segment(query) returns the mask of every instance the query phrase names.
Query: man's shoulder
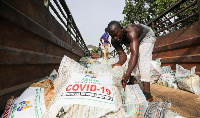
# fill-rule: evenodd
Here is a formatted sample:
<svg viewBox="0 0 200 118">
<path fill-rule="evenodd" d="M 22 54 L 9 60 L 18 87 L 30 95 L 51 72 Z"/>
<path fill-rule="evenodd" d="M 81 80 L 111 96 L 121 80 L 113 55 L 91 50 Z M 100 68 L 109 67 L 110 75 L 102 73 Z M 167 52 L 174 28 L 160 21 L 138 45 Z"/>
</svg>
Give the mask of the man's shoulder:
<svg viewBox="0 0 200 118">
<path fill-rule="evenodd" d="M 130 24 L 128 25 L 124 28 L 126 32 L 134 30 L 135 26 L 136 25 Z"/>
<path fill-rule="evenodd" d="M 130 24 L 126 26 L 125 29 L 133 29 L 139 26 L 142 26 L 139 24 Z"/>
<path fill-rule="evenodd" d="M 142 29 L 142 26 L 139 24 L 129 24 L 131 25 L 127 25 L 125 28 L 125 30 L 128 34 L 128 32 L 138 32 L 138 30 Z"/>
</svg>

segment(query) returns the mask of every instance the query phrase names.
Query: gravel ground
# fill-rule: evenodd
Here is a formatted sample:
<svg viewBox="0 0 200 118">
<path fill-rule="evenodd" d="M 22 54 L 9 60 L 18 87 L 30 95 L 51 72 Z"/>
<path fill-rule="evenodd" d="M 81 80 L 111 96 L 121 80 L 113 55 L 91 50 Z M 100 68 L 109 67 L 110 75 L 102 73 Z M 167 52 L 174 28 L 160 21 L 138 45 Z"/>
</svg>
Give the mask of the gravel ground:
<svg viewBox="0 0 200 118">
<path fill-rule="evenodd" d="M 178 89 L 171 88 L 159 85 L 153 84 L 151 86 L 151 92 L 154 98 L 154 101 L 170 101 L 171 103 L 171 108 L 168 108 L 171 110 L 179 114 L 184 117 L 189 118 L 200 118 L 200 95 L 193 94 L 193 93 Z"/>
</svg>

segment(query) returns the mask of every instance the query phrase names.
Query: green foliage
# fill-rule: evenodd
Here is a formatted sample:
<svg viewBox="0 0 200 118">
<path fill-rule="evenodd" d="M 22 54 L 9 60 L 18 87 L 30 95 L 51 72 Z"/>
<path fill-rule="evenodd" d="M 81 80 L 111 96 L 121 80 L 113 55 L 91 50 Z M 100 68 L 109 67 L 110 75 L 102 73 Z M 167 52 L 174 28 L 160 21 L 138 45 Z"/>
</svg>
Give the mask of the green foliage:
<svg viewBox="0 0 200 118">
<path fill-rule="evenodd" d="M 192 7 L 191 7 L 188 9 L 182 12 L 177 16 L 179 18 L 174 21 L 177 21 L 181 19 L 185 19 L 184 18 L 188 17 L 188 16 L 193 14 L 196 13 L 198 8 L 197 9 L 197 5 L 196 5 Z M 184 22 L 182 22 L 180 27 L 184 27 L 191 24 L 192 23 L 198 20 L 198 16 L 194 17 L 193 17 L 189 19 L 188 19 Z M 182 9 L 186 7 L 190 4 L 194 2 L 196 0 L 189 0 L 184 3 L 185 4 L 180 5 L 180 9 Z"/>
<path fill-rule="evenodd" d="M 98 53 L 98 48 L 93 48 L 94 49 L 90 50 L 90 53 Z"/>
<path fill-rule="evenodd" d="M 125 0 L 125 5 L 124 9 L 122 13 L 125 14 L 124 20 L 119 22 L 124 26 L 131 23 L 141 23 L 146 24 L 157 16 L 164 11 L 169 7 L 179 0 L 144 0 Z"/>
<path fill-rule="evenodd" d="M 125 16 L 123 21 L 120 21 L 120 23 L 124 26 L 131 23 L 141 23 L 146 24 L 148 23 L 160 14 L 164 12 L 167 9 L 173 5 L 180 0 L 145 0 L 125 0 L 125 6 L 123 12 L 121 13 L 125 15 Z M 183 18 L 184 18 L 190 14 L 193 14 L 190 12 L 194 12 L 196 9 L 193 8 L 195 7 L 191 7 L 191 8 L 183 12 L 176 17 L 178 17 L 177 20 Z M 185 7 L 191 3 L 195 1 L 196 0 L 188 0 L 178 8 L 173 10 L 168 16 L 170 16 L 174 13 L 176 13 L 179 8 L 179 10 Z M 194 21 L 194 19 L 191 20 Z"/>
<path fill-rule="evenodd" d="M 159 15 L 165 11 L 177 2 L 180 0 L 177 0 L 136 0 L 125 0 L 125 5 L 124 9 L 122 13 L 123 14 L 125 15 L 123 20 L 122 21 L 118 21 L 120 22 L 122 26 L 125 26 L 132 23 L 136 24 L 138 23 L 147 24 L 157 17 Z M 159 27 L 155 30 L 159 30 L 160 29 L 168 26 L 175 22 L 179 21 L 187 17 L 192 14 L 194 14 L 197 10 L 197 5 L 195 6 L 193 6 L 177 15 L 171 19 L 159 25 Z M 161 18 L 155 23 L 161 22 L 167 18 L 168 18 L 183 8 L 196 1 L 197 0 L 188 0 L 181 5 L 175 8 L 169 13 L 162 18 Z M 191 18 L 186 20 L 182 22 L 181 22 L 175 26 L 174 27 L 168 28 L 168 32 L 171 31 L 184 27 L 198 20 L 198 17 L 193 17 Z M 163 34 L 167 33 L 164 30 Z"/>
</svg>

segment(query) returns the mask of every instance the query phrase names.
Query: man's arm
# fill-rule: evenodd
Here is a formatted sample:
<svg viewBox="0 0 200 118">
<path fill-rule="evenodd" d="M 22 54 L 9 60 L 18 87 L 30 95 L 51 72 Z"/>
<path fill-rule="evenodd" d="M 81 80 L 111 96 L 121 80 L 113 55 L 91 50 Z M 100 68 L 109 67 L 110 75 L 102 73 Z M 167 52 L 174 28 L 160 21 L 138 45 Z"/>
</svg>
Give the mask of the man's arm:
<svg viewBox="0 0 200 118">
<path fill-rule="evenodd" d="M 128 30 L 127 33 L 127 37 L 129 38 L 130 42 L 130 48 L 131 56 L 129 61 L 128 68 L 126 72 L 126 74 L 129 78 L 131 74 L 136 65 L 138 58 L 139 46 L 138 35 L 135 29 L 131 27 L 126 29 Z"/>
<path fill-rule="evenodd" d="M 116 64 L 112 65 L 114 66 L 118 64 L 123 65 L 127 59 L 127 57 L 121 45 L 120 45 L 113 39 L 111 39 L 111 42 L 113 46 L 117 52 L 119 56 L 119 60 Z"/>
<path fill-rule="evenodd" d="M 104 35 L 105 34 L 103 34 L 100 39 L 100 41 L 103 45 L 102 39 Z"/>
<path fill-rule="evenodd" d="M 128 64 L 128 68 L 125 74 L 123 75 L 122 80 L 122 84 L 125 89 L 125 85 L 126 86 L 128 80 L 130 77 L 132 72 L 135 67 L 137 62 L 138 56 L 139 47 L 138 34 L 135 29 L 131 26 L 130 26 L 125 29 L 127 33 L 127 36 L 130 41 L 130 48 L 131 56 Z"/>
<path fill-rule="evenodd" d="M 100 41 L 103 45 L 102 39 L 103 38 L 100 38 Z"/>
</svg>

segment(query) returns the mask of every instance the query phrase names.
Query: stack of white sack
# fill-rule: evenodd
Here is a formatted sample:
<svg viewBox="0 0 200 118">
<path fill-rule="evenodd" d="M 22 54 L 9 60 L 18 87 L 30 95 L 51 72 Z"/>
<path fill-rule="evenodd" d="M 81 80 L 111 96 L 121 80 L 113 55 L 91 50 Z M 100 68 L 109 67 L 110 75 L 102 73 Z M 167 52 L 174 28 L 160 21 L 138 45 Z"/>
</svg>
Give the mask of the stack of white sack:
<svg viewBox="0 0 200 118">
<path fill-rule="evenodd" d="M 161 75 L 158 81 L 157 80 L 157 84 L 159 84 L 167 87 L 171 87 L 177 89 L 178 88 L 177 85 L 175 74 L 171 68 L 171 66 L 163 66 L 161 71 Z"/>
<path fill-rule="evenodd" d="M 141 90 L 139 85 L 127 85 L 124 92 L 121 82 L 122 77 L 125 71 L 124 67 L 119 66 L 115 66 L 114 68 L 107 64 L 91 64 L 90 68 L 80 65 L 79 63 L 68 57 L 64 56 L 59 67 L 58 74 L 55 70 L 51 73 L 49 78 L 40 81 L 32 84 L 29 88 L 24 91 L 20 97 L 15 99 L 13 98 L 9 99 L 4 113 L 2 116 L 6 118 L 14 117 L 15 118 L 27 118 L 25 117 L 34 118 L 47 118 L 64 117 L 68 118 L 75 117 L 87 118 L 89 117 L 93 118 L 100 117 L 108 118 L 113 117 L 123 118 L 128 117 L 144 117 L 146 113 L 157 110 L 153 107 L 151 107 L 151 110 L 147 111 L 149 108 L 148 103 Z M 165 113 L 166 112 L 162 112 L 161 115 Z"/>
<path fill-rule="evenodd" d="M 18 97 L 14 98 L 14 96 L 11 97 L 7 102 L 7 104 L 5 108 L 5 112 L 2 114 L 1 118 L 41 118 L 46 111 L 47 106 L 48 107 L 51 100 L 54 95 L 54 84 L 53 86 L 54 81 L 57 76 L 57 74 L 56 70 L 53 70 L 49 77 L 46 77 L 41 80 L 38 82 L 32 84 Z"/>
<path fill-rule="evenodd" d="M 44 97 L 44 88 L 36 87 L 29 87 L 22 93 L 20 97 L 14 99 L 14 98 L 9 99 L 7 106 L 4 113 L 2 114 L 1 118 L 41 118 L 42 116 L 46 111 L 46 109 Z"/>
<path fill-rule="evenodd" d="M 148 106 L 148 102 L 145 97 L 143 93 L 138 84 L 133 84 L 135 85 L 127 85 L 125 89 L 125 94 L 123 95 L 125 100 L 124 101 L 124 108 L 128 116 L 131 118 L 139 117 L 144 118 L 144 116 L 146 112 L 146 110 Z"/>
<path fill-rule="evenodd" d="M 97 63 L 96 65 L 100 70 L 93 68 L 96 66 L 91 66 L 91 68 L 85 68 L 73 60 L 65 56 L 62 60 L 61 64 L 59 68 L 59 74 L 58 79 L 56 83 L 55 90 L 55 94 L 48 108 L 47 107 L 47 112 L 42 116 L 47 118 L 63 116 L 64 117 L 83 117 L 81 118 L 90 117 L 111 117 L 115 116 L 120 117 L 126 117 L 126 114 L 123 109 L 121 96 L 120 94 L 119 87 L 116 86 L 121 86 L 118 81 L 112 81 L 122 77 L 123 72 L 117 73 L 119 75 L 114 75 L 111 67 L 107 65 L 101 69 Z"/>
<path fill-rule="evenodd" d="M 150 68 L 152 81 L 150 82 L 153 83 L 153 84 L 157 82 L 160 77 L 161 73 L 161 69 L 162 71 L 161 66 L 160 58 L 153 60 L 151 62 Z"/>
<path fill-rule="evenodd" d="M 184 69 L 181 65 L 176 64 L 176 77 L 179 89 L 185 90 L 193 93 L 199 95 L 200 93 L 200 81 L 199 76 L 195 74 L 195 70 L 196 66 L 191 68 L 191 70 Z"/>
</svg>

